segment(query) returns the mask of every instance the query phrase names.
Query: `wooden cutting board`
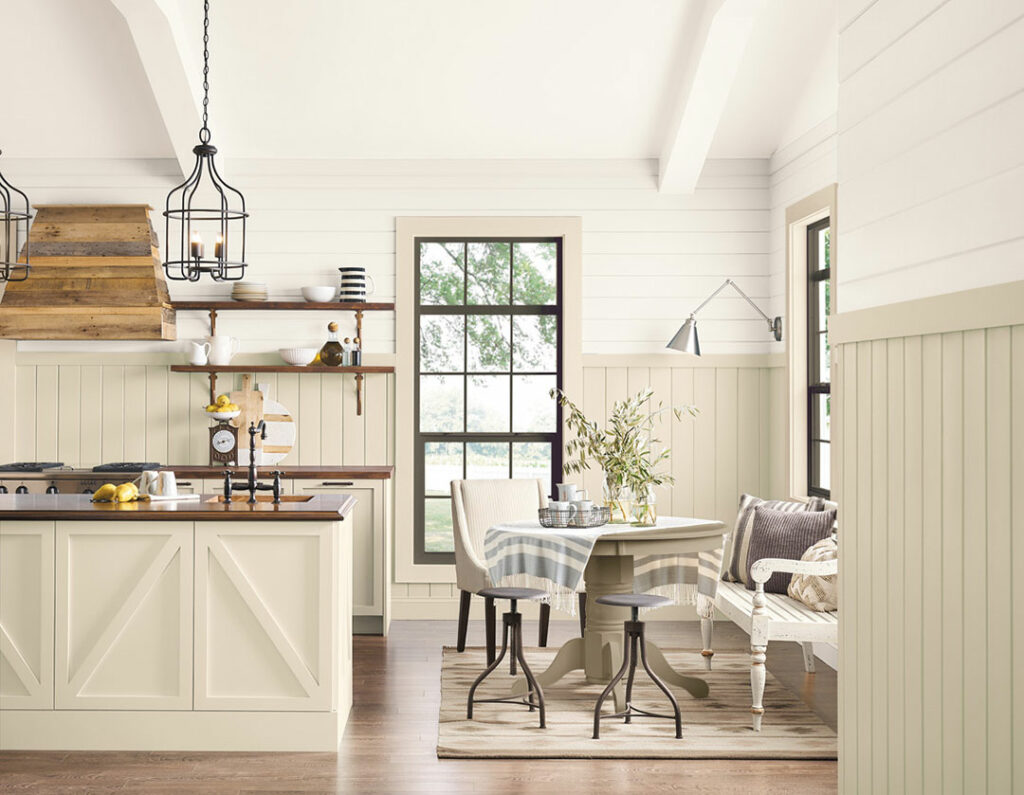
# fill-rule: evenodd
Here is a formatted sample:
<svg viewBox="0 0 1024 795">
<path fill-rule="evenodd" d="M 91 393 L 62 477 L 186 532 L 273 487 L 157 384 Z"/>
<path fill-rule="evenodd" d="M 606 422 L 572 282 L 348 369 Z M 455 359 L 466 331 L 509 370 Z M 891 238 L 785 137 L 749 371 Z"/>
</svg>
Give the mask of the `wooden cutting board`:
<svg viewBox="0 0 1024 795">
<path fill-rule="evenodd" d="M 230 400 L 239 406 L 241 414 L 231 422 L 240 429 L 238 443 L 239 453 L 244 453 L 247 462 L 249 441 L 248 430 L 250 422 L 258 424 L 264 417 L 264 396 L 262 392 L 254 388 L 252 382 L 253 378 L 251 374 L 244 374 L 242 378 L 242 386 L 240 390 L 229 393 Z M 255 438 L 255 446 L 257 450 L 261 450 L 264 442 L 259 434 Z"/>
</svg>

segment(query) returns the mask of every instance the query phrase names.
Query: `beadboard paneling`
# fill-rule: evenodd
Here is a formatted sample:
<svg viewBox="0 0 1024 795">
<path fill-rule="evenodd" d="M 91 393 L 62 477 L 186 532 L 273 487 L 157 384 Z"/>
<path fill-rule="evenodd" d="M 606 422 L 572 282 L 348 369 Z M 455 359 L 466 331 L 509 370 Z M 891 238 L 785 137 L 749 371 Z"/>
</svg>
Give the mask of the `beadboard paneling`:
<svg viewBox="0 0 1024 795">
<path fill-rule="evenodd" d="M 1024 709 L 1022 665 L 1024 613 L 1024 544 L 1012 542 L 1024 537 L 1024 348 L 1024 325 L 849 342 L 836 347 L 833 388 L 837 437 L 834 494 L 842 508 L 840 687 L 841 789 L 845 792 L 1010 792 L 1024 789 L 1023 741 Z"/>
</svg>

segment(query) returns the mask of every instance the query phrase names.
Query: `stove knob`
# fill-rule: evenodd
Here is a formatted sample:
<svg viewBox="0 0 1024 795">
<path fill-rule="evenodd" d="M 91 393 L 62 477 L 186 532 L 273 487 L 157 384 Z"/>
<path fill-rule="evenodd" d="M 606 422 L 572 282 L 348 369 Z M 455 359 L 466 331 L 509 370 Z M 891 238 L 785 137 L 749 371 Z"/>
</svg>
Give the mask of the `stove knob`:
<svg viewBox="0 0 1024 795">
<path fill-rule="evenodd" d="M 83 489 L 81 493 L 84 494 L 92 494 L 94 490 L 87 488 Z"/>
<path fill-rule="evenodd" d="M 6 486 L 4 485 L 0 485 L 0 494 L 7 494 L 8 490 Z"/>
<path fill-rule="evenodd" d="M 48 494 L 59 494 L 59 489 L 55 484 L 51 484 L 51 485 L 47 487 L 46 492 Z"/>
<path fill-rule="evenodd" d="M 25 485 L 21 485 L 16 488 L 15 494 L 26 494 L 28 493 L 28 489 Z"/>
</svg>

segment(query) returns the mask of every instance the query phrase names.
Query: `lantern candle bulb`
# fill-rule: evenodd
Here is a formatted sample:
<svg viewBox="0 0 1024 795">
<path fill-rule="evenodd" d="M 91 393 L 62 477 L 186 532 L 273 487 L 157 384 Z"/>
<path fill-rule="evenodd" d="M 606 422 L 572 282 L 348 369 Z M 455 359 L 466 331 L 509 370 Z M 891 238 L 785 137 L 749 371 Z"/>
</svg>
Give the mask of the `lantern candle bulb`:
<svg viewBox="0 0 1024 795">
<path fill-rule="evenodd" d="M 204 248 L 202 240 L 198 232 L 193 230 L 191 237 L 190 250 L 190 254 L 193 259 L 202 259 L 204 252 Z"/>
<path fill-rule="evenodd" d="M 223 235 L 218 235 L 215 242 L 215 258 L 218 260 L 222 259 L 223 248 L 223 244 L 224 240 Z"/>
</svg>

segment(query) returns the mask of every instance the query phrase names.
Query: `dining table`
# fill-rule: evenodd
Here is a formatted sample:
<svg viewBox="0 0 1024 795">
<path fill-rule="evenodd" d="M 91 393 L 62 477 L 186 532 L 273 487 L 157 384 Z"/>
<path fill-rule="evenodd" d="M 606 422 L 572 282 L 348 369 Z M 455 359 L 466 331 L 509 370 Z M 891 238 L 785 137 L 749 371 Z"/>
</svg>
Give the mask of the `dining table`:
<svg viewBox="0 0 1024 795">
<path fill-rule="evenodd" d="M 582 670 L 588 683 L 607 684 L 621 664 L 623 653 L 623 625 L 629 617 L 629 609 L 602 604 L 598 600 L 602 595 L 654 591 L 674 593 L 676 600 L 697 604 L 699 613 L 710 617 L 721 566 L 721 555 L 727 531 L 723 521 L 686 517 L 659 516 L 655 526 L 637 527 L 625 524 L 610 524 L 597 528 L 545 528 L 535 521 L 507 523 L 490 527 L 485 536 L 485 558 L 493 579 L 498 585 L 531 583 L 563 598 L 560 606 L 570 606 L 574 600 L 564 600 L 566 593 L 586 591 L 586 618 L 583 636 L 570 639 L 560 647 L 552 663 L 535 677 L 542 687 L 549 687 L 573 671 Z M 648 639 L 647 652 L 652 669 L 667 683 L 676 685 L 699 699 L 707 696 L 710 688 L 703 678 L 675 671 L 657 645 Z M 616 712 L 625 708 L 624 689 L 621 682 L 614 692 Z M 512 694 L 526 693 L 526 681 L 522 678 L 513 683 Z M 712 650 L 702 650 L 708 659 Z"/>
</svg>

